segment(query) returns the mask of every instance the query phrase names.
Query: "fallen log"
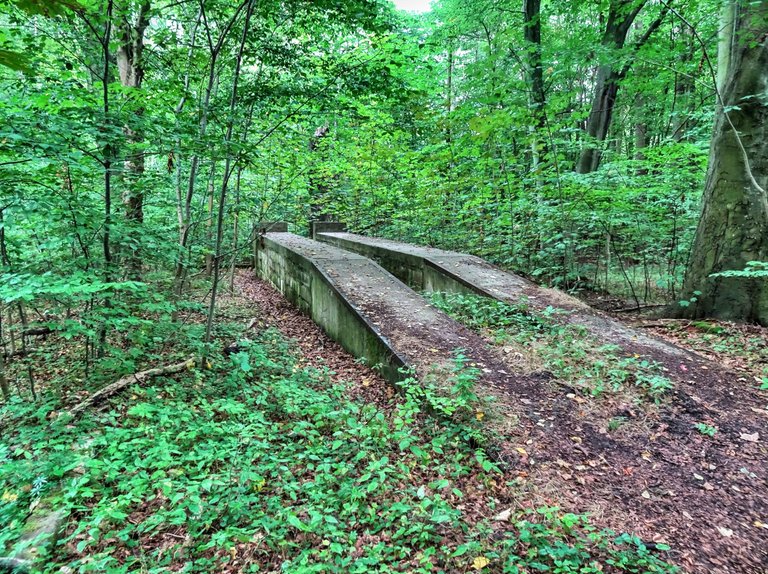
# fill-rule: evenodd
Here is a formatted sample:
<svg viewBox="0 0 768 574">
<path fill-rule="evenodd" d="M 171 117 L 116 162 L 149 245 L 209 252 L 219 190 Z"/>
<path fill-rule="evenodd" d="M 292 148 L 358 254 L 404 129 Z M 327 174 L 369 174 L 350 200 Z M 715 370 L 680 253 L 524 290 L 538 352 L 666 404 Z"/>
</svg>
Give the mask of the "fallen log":
<svg viewBox="0 0 768 574">
<path fill-rule="evenodd" d="M 118 392 L 124 388 L 132 384 L 141 384 L 147 380 L 155 377 L 173 374 L 194 368 L 196 363 L 195 358 L 189 358 L 183 362 L 170 365 L 151 369 L 126 376 L 92 394 L 86 399 L 69 410 L 65 412 L 73 417 L 77 416 L 90 406 L 98 401 L 108 397 Z"/>
</svg>

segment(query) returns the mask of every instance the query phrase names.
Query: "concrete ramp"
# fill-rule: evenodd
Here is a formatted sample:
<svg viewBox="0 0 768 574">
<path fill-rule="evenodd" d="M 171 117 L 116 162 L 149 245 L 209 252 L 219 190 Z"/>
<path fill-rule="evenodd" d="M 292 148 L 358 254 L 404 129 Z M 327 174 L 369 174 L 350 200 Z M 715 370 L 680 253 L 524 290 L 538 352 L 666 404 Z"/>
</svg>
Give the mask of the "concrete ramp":
<svg viewBox="0 0 768 574">
<path fill-rule="evenodd" d="M 432 374 L 449 365 L 455 349 L 464 349 L 466 356 L 483 371 L 482 381 L 495 387 L 508 387 L 511 379 L 504 366 L 481 338 L 426 302 L 423 298 L 379 265 L 366 257 L 329 245 L 288 233 L 266 233 L 259 238 L 256 250 L 256 273 L 272 284 L 353 355 L 364 358 L 369 365 L 381 365 L 383 374 L 389 381 L 396 382 L 403 378 L 397 370 L 406 365 L 414 367 L 421 376 Z"/>
<path fill-rule="evenodd" d="M 472 293 L 512 303 L 519 303 L 524 300 L 533 310 L 542 311 L 548 308 L 560 309 L 565 312 L 560 317 L 563 322 L 582 326 L 599 340 L 622 346 L 627 352 L 634 353 L 640 350 L 658 360 L 662 357 L 675 360 L 688 356 L 686 352 L 675 346 L 626 326 L 603 313 L 560 291 L 541 287 L 517 275 L 506 272 L 476 256 L 343 232 L 320 232 L 315 235 L 317 240 L 372 258 L 415 290 L 431 292 L 439 291 Z"/>
</svg>

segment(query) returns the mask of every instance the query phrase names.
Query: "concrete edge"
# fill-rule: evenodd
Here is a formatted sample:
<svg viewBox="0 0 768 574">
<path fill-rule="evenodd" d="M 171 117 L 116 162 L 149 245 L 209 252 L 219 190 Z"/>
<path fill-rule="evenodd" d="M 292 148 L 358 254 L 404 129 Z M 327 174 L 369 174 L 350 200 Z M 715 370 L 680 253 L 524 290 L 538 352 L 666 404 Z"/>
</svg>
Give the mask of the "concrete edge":
<svg viewBox="0 0 768 574">
<path fill-rule="evenodd" d="M 313 265 L 331 291 L 338 297 L 344 306 L 360 320 L 373 335 L 377 337 L 386 348 L 390 356 L 394 359 L 393 364 L 396 368 L 396 381 L 387 377 L 391 382 L 396 383 L 401 381 L 403 377 L 399 374 L 399 369 L 408 368 L 409 366 L 407 362 L 392 346 L 388 338 L 381 333 L 365 316 L 358 308 L 341 293 L 331 278 L 319 267 L 315 261 L 311 261 Z M 378 265 L 374 262 L 371 263 Z"/>
<path fill-rule="evenodd" d="M 276 241 L 265 234 L 262 244 L 257 251 L 256 273 L 263 279 L 268 281 L 290 301 L 313 319 L 323 330 L 328 336 L 337 342 L 346 350 L 357 357 L 361 356 L 359 349 L 355 349 L 350 339 L 340 335 L 335 336 L 328 321 L 324 320 L 317 309 L 313 309 L 312 303 L 304 300 L 304 304 L 289 292 L 263 273 L 262 268 L 258 261 L 259 254 L 267 248 L 278 254 L 282 251 L 290 253 L 293 258 L 297 258 L 305 262 L 311 269 L 316 278 L 321 281 L 347 315 L 360 328 L 374 338 L 377 343 L 379 350 L 376 357 L 365 357 L 366 363 L 370 366 L 382 364 L 381 374 L 390 382 L 396 384 L 403 380 L 404 376 L 400 373 L 400 369 L 409 367 L 408 362 L 393 347 L 388 339 L 368 320 L 364 313 L 351 302 L 340 290 L 333 279 L 320 267 L 320 261 L 332 261 L 315 259 L 302 254 Z M 310 300 L 314 298 L 311 293 L 315 288 L 310 285 Z M 369 260 L 370 264 L 379 266 L 374 262 Z"/>
<path fill-rule="evenodd" d="M 425 267 L 430 267 L 441 274 L 445 277 L 454 281 L 462 288 L 456 290 L 459 291 L 468 290 L 482 296 L 498 300 L 498 297 L 490 292 L 472 283 L 448 270 L 446 267 L 428 258 L 422 258 Z"/>
<path fill-rule="evenodd" d="M 310 221 L 309 238 L 316 239 L 317 234 L 329 232 L 346 232 L 347 230 L 346 224 L 340 222 L 330 221 Z"/>
</svg>

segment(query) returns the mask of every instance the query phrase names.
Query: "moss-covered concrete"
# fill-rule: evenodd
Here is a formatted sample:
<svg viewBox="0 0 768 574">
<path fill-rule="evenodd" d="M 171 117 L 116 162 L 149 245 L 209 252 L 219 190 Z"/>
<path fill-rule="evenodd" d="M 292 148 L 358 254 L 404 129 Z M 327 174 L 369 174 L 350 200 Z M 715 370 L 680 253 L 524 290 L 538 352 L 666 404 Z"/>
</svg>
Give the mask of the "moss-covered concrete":
<svg viewBox="0 0 768 574">
<path fill-rule="evenodd" d="M 383 375 L 392 382 L 398 382 L 402 377 L 398 371 L 407 364 L 386 338 L 350 300 L 339 290 L 336 278 L 330 275 L 352 270 L 356 273 L 366 273 L 366 268 L 376 264 L 363 257 L 356 255 L 288 233 L 267 233 L 259 238 L 256 254 L 256 274 L 273 284 L 285 297 L 313 319 L 330 337 L 338 342 L 350 353 L 365 360 L 371 366 L 379 366 Z"/>
</svg>

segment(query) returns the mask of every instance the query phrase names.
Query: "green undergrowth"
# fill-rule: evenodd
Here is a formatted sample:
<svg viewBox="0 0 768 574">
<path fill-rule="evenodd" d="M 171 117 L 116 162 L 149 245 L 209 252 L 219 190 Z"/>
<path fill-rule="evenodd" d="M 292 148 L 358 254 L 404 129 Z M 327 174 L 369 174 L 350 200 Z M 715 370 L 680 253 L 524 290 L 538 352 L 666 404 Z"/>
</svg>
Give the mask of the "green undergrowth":
<svg viewBox="0 0 768 574">
<path fill-rule="evenodd" d="M 479 332 L 489 333 L 495 343 L 502 345 L 511 343 L 533 350 L 545 369 L 550 371 L 562 382 L 584 394 L 598 396 L 605 393 L 635 390 L 650 400 L 659 401 L 673 386 L 673 382 L 663 375 L 660 365 L 639 356 L 624 356 L 619 346 L 601 344 L 583 328 L 558 321 L 556 315 L 563 312 L 550 307 L 543 312 L 534 312 L 525 303 L 513 304 L 475 295 L 440 293 L 426 294 L 434 306 L 444 311 L 460 322 Z"/>
<path fill-rule="evenodd" d="M 457 361 L 453 388 L 459 411 L 453 408 L 450 395 L 440 397 L 409 380 L 402 395 L 386 410 L 349 399 L 347 387 L 331 383 L 326 372 L 298 366 L 295 349 L 274 331 L 265 331 L 254 341 L 241 341 L 236 354 L 211 356 L 212 367 L 129 388 L 100 411 L 89 412 L 78 422 L 51 416 L 58 404 L 13 402 L 0 407 L 0 551 L 10 555 L 31 504 L 45 498 L 68 514 L 66 532 L 41 571 L 46 572 L 286 572 L 561 572 L 676 572 L 633 537 L 596 530 L 584 518 L 551 509 L 514 513 L 506 523 L 490 520 L 502 509 L 514 487 L 485 453 L 466 439 L 479 431 L 480 421 L 471 416 L 475 398 L 461 358 Z"/>
<path fill-rule="evenodd" d="M 714 353 L 727 357 L 746 370 L 751 371 L 760 384 L 761 389 L 768 390 L 768 346 L 765 341 L 765 334 L 758 327 L 705 321 L 694 321 L 689 323 L 670 324 L 668 328 L 670 333 L 685 340 L 687 344 L 701 351 Z"/>
</svg>

